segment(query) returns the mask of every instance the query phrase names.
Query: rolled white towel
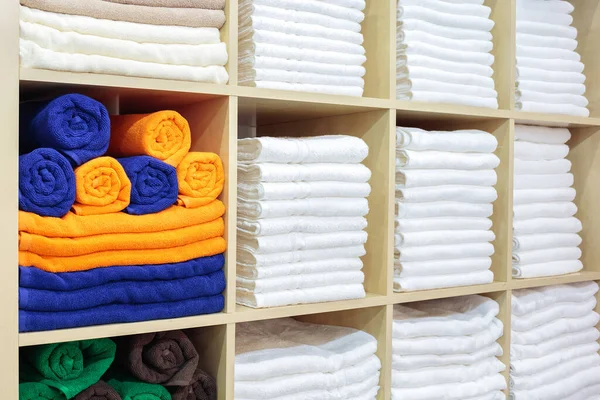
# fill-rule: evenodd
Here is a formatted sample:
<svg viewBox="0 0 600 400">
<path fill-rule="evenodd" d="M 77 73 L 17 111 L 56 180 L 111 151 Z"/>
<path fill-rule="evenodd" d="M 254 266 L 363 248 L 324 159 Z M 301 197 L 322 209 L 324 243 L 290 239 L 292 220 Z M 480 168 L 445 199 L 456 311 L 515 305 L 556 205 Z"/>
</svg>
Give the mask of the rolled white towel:
<svg viewBox="0 0 600 400">
<path fill-rule="evenodd" d="M 553 160 L 565 158 L 568 154 L 569 150 L 569 146 L 562 144 L 544 144 L 520 141 L 516 141 L 514 144 L 515 157 L 524 160 L 536 161 L 537 160 Z"/>
<path fill-rule="evenodd" d="M 582 229 L 582 224 L 580 220 L 574 217 L 568 218 L 537 218 L 525 220 L 518 220 L 513 222 L 513 233 L 518 236 L 522 235 L 531 234 L 554 233 L 579 233 Z"/>
<path fill-rule="evenodd" d="M 493 231 L 488 230 L 484 231 L 474 230 L 452 230 L 448 231 L 442 230 L 433 230 L 435 231 L 419 232 L 399 233 L 395 234 L 395 244 L 396 248 L 416 246 L 444 245 L 457 244 L 463 244 L 485 242 L 491 242 L 495 240 L 495 235 Z"/>
<path fill-rule="evenodd" d="M 498 197 L 495 187 L 477 186 L 455 185 L 444 185 L 442 186 L 434 186 L 410 188 L 405 188 L 397 186 L 395 191 L 397 200 L 409 203 L 448 201 L 470 203 L 481 203 L 485 204 L 494 202 Z"/>
<path fill-rule="evenodd" d="M 558 247 L 562 247 L 579 246 L 582 242 L 582 238 L 578 234 L 570 233 L 547 233 L 545 234 L 535 234 L 516 236 L 513 237 L 513 251 L 525 251 L 546 249 L 550 249 Z"/>
<path fill-rule="evenodd" d="M 481 130 L 432 131 L 426 131 L 418 128 L 396 127 L 396 144 L 399 148 L 414 150 L 427 150 L 446 151 L 491 153 L 495 151 L 498 145 L 498 141 L 493 135 Z"/>
<path fill-rule="evenodd" d="M 446 169 L 469 170 L 477 170 L 494 169 L 499 166 L 500 160 L 495 154 L 487 153 L 459 153 L 435 151 L 426 151 L 396 150 L 396 167 L 415 169 Z"/>
<path fill-rule="evenodd" d="M 570 202 L 574 200 L 576 195 L 576 190 L 573 188 L 557 188 L 553 189 L 522 189 L 514 191 L 514 197 L 513 201 L 515 205 L 551 202 Z"/>
<path fill-rule="evenodd" d="M 424 232 L 438 229 L 441 230 L 489 230 L 492 226 L 492 221 L 488 218 L 454 217 L 442 217 L 438 218 L 408 219 L 395 218 L 395 233 Z"/>
<path fill-rule="evenodd" d="M 497 182 L 497 174 L 493 169 L 485 170 L 473 171 L 442 169 L 426 169 L 422 170 L 406 169 L 396 169 L 395 180 L 397 188 L 412 188 L 429 186 L 452 185 L 483 186 L 494 186 Z"/>
<path fill-rule="evenodd" d="M 565 144 L 571 137 L 570 131 L 566 128 L 556 128 L 525 125 L 515 125 L 515 140 L 546 144 Z"/>
<path fill-rule="evenodd" d="M 396 247 L 395 251 L 396 255 L 400 255 L 396 258 L 401 262 L 408 261 L 425 261 L 446 259 L 465 258 L 489 257 L 494 254 L 494 246 L 490 243 L 484 242 L 482 243 L 468 243 L 449 245 L 439 245 L 417 246 L 413 247 L 405 246 Z"/>
<path fill-rule="evenodd" d="M 563 174 L 537 174 L 515 175 L 514 178 L 514 189 L 529 189 L 552 188 L 571 187 L 574 182 L 573 174 L 569 173 Z"/>
<path fill-rule="evenodd" d="M 466 203 L 447 201 L 439 201 L 441 202 L 417 203 L 403 203 L 401 202 L 396 204 L 396 210 L 398 218 L 423 218 L 446 217 L 482 217 L 486 218 L 491 216 L 493 212 L 493 204 Z"/>
<path fill-rule="evenodd" d="M 574 216 L 577 212 L 577 206 L 572 202 L 549 202 L 547 203 L 536 203 L 516 205 L 513 208 L 514 216 L 514 220 L 523 220 L 535 218 L 566 218 Z"/>
<path fill-rule="evenodd" d="M 583 269 L 583 264 L 578 260 L 565 260 L 561 261 L 545 262 L 537 264 L 514 265 L 512 269 L 512 274 L 514 278 L 529 278 L 553 276 L 568 274 L 578 272 Z"/>
<path fill-rule="evenodd" d="M 462 273 L 475 273 L 489 270 L 492 262 L 490 257 L 477 257 L 473 258 L 443 260 L 404 262 L 396 262 L 395 267 L 395 276 L 399 278 L 404 278 L 415 277 L 420 278 L 431 277 L 435 279 L 438 276 L 443 276 Z"/>
</svg>

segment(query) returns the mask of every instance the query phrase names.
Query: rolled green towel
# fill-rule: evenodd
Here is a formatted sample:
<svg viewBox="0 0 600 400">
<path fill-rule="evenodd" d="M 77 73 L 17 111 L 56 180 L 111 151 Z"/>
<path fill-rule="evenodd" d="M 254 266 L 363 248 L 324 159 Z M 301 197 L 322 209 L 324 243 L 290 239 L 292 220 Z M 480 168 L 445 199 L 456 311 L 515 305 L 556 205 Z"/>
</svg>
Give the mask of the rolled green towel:
<svg viewBox="0 0 600 400">
<path fill-rule="evenodd" d="M 56 389 L 42 383 L 36 382 L 28 382 L 24 383 L 19 383 L 19 400 L 64 400 L 66 399 L 63 393 Z"/>
<path fill-rule="evenodd" d="M 157 384 L 151 384 L 138 381 L 133 379 L 121 380 L 112 379 L 107 382 L 111 386 L 118 392 L 123 400 L 171 400 L 171 396 L 165 387 Z"/>
<path fill-rule="evenodd" d="M 114 361 L 116 348 L 116 344 L 111 339 L 95 339 L 23 348 L 22 353 L 22 359 L 20 371 L 20 380 L 26 382 L 38 382 L 57 389 L 61 391 L 67 399 L 71 399 L 79 393 L 99 381 L 102 376 Z"/>
</svg>

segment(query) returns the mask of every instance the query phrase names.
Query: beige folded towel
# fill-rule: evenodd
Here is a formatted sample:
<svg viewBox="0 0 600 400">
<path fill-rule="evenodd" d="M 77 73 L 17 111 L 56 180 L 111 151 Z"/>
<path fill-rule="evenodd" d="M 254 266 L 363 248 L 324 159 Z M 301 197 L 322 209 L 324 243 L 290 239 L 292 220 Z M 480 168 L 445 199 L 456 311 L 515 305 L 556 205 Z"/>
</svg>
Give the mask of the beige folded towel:
<svg viewBox="0 0 600 400">
<path fill-rule="evenodd" d="M 205 27 L 221 28 L 225 22 L 225 11 L 194 8 L 177 8 L 155 7 L 127 4 L 123 4 L 100 0 L 21 0 L 21 4 L 28 7 L 50 12 L 65 14 L 85 16 L 101 19 L 132 22 L 155 25 L 172 26 Z"/>
<path fill-rule="evenodd" d="M 103 0 L 109 2 L 125 4 L 154 7 L 186 8 L 196 8 L 218 10 L 223 10 L 225 7 L 226 0 Z"/>
</svg>

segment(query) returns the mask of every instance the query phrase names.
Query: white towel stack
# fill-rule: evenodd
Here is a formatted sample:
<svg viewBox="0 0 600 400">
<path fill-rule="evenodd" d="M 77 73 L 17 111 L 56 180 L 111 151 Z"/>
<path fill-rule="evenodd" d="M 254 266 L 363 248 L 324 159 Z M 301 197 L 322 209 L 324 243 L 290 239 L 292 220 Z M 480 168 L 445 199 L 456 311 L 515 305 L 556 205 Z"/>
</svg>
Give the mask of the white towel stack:
<svg viewBox="0 0 600 400">
<path fill-rule="evenodd" d="M 379 390 L 379 379 L 381 363 L 376 354 L 377 340 L 367 333 L 350 328 L 305 323 L 289 318 L 276 320 L 237 324 L 236 329 L 236 350 L 234 384 L 234 400 L 292 400 L 296 399 L 309 400 L 374 400 Z"/>
<path fill-rule="evenodd" d="M 571 14 L 575 8 L 570 2 L 559 0 L 544 1 L 540 0 L 517 0 L 517 22 L 516 51 L 517 59 L 516 108 L 523 111 L 573 115 L 589 117 L 588 101 L 584 95 L 586 89 L 585 85 L 584 66 L 577 51 L 577 29 L 571 25 L 573 21 Z"/>
<path fill-rule="evenodd" d="M 367 222 L 370 170 L 361 163 L 368 155 L 368 147 L 362 139 L 344 135 L 333 135 L 297 139 L 264 137 L 238 140 L 237 299 L 238 303 L 257 308 L 360 298 L 365 296 L 361 257 L 365 255 L 366 231 Z"/>
<path fill-rule="evenodd" d="M 573 201 L 577 192 L 572 187 L 574 178 L 570 172 L 571 162 L 565 158 L 570 150 L 566 143 L 570 138 L 569 129 L 518 125 L 515 127 L 514 210 L 513 233 L 513 277 L 524 278 L 559 275 L 580 271 L 584 267 L 579 259 L 582 254 L 578 246 L 583 241 L 578 234 L 582 229 L 582 224 L 575 216 L 577 208 Z"/>
<path fill-rule="evenodd" d="M 493 47 L 491 30 L 495 24 L 490 18 L 491 8 L 483 5 L 484 0 L 399 0 L 397 12 L 397 43 L 396 90 L 398 99 L 423 102 L 450 103 L 491 108 L 498 108 L 497 93 L 494 85 L 492 65 L 495 57 L 490 53 Z"/>
<path fill-rule="evenodd" d="M 361 23 L 364 19 L 365 0 L 240 0 L 239 21 L 239 84 L 263 88 L 300 91 L 353 96 L 362 96 L 364 88 L 365 63 L 366 58 L 361 31 Z"/>
<path fill-rule="evenodd" d="M 496 342 L 503 334 L 503 323 L 495 317 L 499 314 L 499 306 L 494 300 L 481 296 L 475 295 L 456 298 L 437 300 L 394 306 L 392 365 L 392 399 L 399 400 L 409 399 L 428 400 L 465 400 L 470 399 L 505 400 L 502 390 L 506 389 L 506 380 L 501 373 L 506 367 L 497 357 L 503 354 L 502 347 Z"/>
<path fill-rule="evenodd" d="M 497 140 L 492 134 L 478 130 L 444 131 L 426 131 L 416 128 L 402 128 L 397 128 L 396 175 L 395 275 L 394 282 L 395 290 L 415 290 L 491 283 L 494 275 L 490 270 L 495 236 L 491 230 L 492 222 L 489 218 L 493 211 L 493 203 L 498 197 L 494 187 L 497 177 L 495 170 L 500 161 L 494 152 L 498 144 Z"/>
<path fill-rule="evenodd" d="M 516 400 L 542 399 L 547 400 L 579 400 L 598 399 L 600 395 L 600 346 L 598 342 L 600 334 L 596 326 L 600 320 L 600 316 L 594 311 L 598 286 L 594 281 L 573 284 L 552 286 L 514 291 L 512 298 L 511 399 Z"/>
</svg>

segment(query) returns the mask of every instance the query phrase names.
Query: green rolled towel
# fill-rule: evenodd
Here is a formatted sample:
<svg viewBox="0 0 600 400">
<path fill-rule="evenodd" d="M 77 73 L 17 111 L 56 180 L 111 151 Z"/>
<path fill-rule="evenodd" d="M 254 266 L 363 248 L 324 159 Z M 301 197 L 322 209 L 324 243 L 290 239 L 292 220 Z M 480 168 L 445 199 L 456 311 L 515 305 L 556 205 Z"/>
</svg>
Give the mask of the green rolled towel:
<svg viewBox="0 0 600 400">
<path fill-rule="evenodd" d="M 20 371 L 20 381 L 25 382 L 38 382 L 57 389 L 62 392 L 67 399 L 71 399 L 79 393 L 99 381 L 102 376 L 114 361 L 116 349 L 116 345 L 111 339 L 95 339 L 23 348 L 22 353 L 22 359 Z"/>
<path fill-rule="evenodd" d="M 24 383 L 19 383 L 19 400 L 64 400 L 66 399 L 63 393 L 56 389 L 42 383 L 36 382 L 28 382 Z"/>
<path fill-rule="evenodd" d="M 123 400 L 171 400 L 171 396 L 167 389 L 160 385 L 141 382 L 134 379 L 120 380 L 112 379 L 107 382 L 111 386 L 118 392 Z"/>
</svg>

